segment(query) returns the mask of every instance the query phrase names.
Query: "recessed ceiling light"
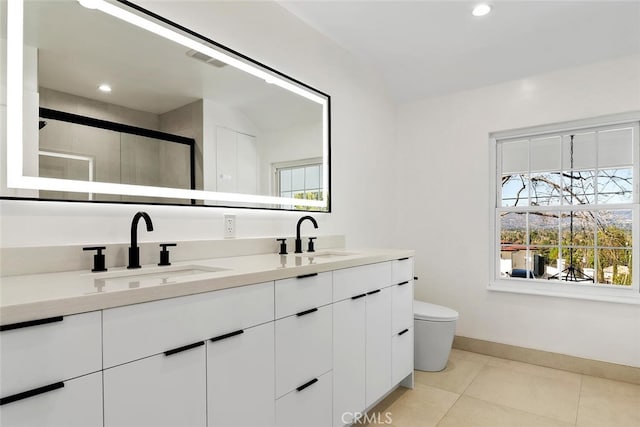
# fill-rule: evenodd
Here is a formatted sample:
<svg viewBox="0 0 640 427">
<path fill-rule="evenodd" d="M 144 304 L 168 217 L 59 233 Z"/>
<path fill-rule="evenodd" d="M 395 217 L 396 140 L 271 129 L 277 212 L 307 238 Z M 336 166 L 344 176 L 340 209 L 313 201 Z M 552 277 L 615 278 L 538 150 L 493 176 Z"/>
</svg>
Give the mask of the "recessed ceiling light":
<svg viewBox="0 0 640 427">
<path fill-rule="evenodd" d="M 474 7 L 474 8 L 472 12 L 473 16 L 479 17 L 487 15 L 491 10 L 491 6 L 487 4 L 479 4 Z"/>
<path fill-rule="evenodd" d="M 112 89 L 110 85 L 106 84 L 101 84 L 98 88 L 100 91 L 105 92 L 107 93 L 112 91 Z"/>
</svg>

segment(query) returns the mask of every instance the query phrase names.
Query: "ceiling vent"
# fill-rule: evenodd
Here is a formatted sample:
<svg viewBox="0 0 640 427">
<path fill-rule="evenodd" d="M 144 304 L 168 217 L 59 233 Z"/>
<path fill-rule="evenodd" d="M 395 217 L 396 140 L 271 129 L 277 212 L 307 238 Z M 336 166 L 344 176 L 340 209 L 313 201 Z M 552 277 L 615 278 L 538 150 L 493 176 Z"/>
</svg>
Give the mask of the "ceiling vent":
<svg viewBox="0 0 640 427">
<path fill-rule="evenodd" d="M 186 52 L 186 55 L 193 58 L 206 63 L 215 67 L 220 68 L 227 66 L 227 64 L 210 56 L 195 50 L 190 50 Z"/>
</svg>

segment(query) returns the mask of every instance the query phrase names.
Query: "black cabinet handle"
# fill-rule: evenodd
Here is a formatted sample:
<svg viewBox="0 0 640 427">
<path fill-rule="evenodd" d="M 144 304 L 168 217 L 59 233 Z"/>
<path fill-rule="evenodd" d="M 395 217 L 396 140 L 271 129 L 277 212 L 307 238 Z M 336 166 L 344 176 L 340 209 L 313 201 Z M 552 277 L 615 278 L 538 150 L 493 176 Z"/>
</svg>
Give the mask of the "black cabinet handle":
<svg viewBox="0 0 640 427">
<path fill-rule="evenodd" d="M 319 274 L 317 273 L 309 273 L 311 274 L 300 275 L 296 277 L 298 279 L 302 279 L 316 276 Z"/>
<path fill-rule="evenodd" d="M 381 292 L 381 290 L 380 289 L 376 289 L 378 290 L 371 291 L 367 293 L 367 295 L 371 295 Z"/>
<path fill-rule="evenodd" d="M 241 329 L 236 331 L 224 334 L 210 339 L 211 342 L 214 342 L 222 340 L 236 336 L 244 333 L 244 330 Z"/>
<path fill-rule="evenodd" d="M 366 293 L 365 293 L 351 297 L 352 300 L 355 300 L 366 296 Z"/>
<path fill-rule="evenodd" d="M 34 326 L 47 324 L 62 321 L 64 316 L 56 316 L 56 317 L 34 320 L 4 325 L 0 326 L 0 331 L 5 331 L 22 328 Z"/>
<path fill-rule="evenodd" d="M 399 258 L 398 261 L 402 261 L 407 260 L 410 258 L 408 257 L 402 257 L 404 258 Z"/>
<path fill-rule="evenodd" d="M 52 391 L 65 387 L 63 382 L 58 382 L 52 384 L 30 390 L 12 395 L 5 397 L 0 399 L 0 406 L 35 396 Z"/>
<path fill-rule="evenodd" d="M 410 329 L 405 329 L 400 332 L 397 334 L 400 336 L 408 332 L 409 330 Z"/>
<path fill-rule="evenodd" d="M 297 391 L 299 392 L 307 388 L 317 382 L 318 382 L 318 378 L 315 378 L 296 388 Z"/>
<path fill-rule="evenodd" d="M 318 311 L 318 308 L 313 308 L 308 310 L 306 310 L 298 313 L 295 315 L 299 317 L 302 316 Z"/>
<path fill-rule="evenodd" d="M 201 342 L 198 342 L 180 347 L 163 352 L 165 356 L 169 356 L 182 352 L 198 347 L 204 345 L 204 341 L 199 341 Z"/>
<path fill-rule="evenodd" d="M 405 285 L 409 283 L 408 281 L 403 281 L 405 282 L 398 283 L 398 287 L 399 286 Z"/>
</svg>

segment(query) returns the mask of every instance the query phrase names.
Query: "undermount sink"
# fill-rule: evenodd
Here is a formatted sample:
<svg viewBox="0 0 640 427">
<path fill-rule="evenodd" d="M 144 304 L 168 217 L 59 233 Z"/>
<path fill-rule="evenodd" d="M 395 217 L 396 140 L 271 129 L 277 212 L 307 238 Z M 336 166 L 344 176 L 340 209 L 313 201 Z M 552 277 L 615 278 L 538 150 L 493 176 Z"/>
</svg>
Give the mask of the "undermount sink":
<svg viewBox="0 0 640 427">
<path fill-rule="evenodd" d="M 228 270 L 223 268 L 212 267 L 196 265 L 184 265 L 182 266 L 156 267 L 144 268 L 137 270 L 125 270 L 103 273 L 92 275 L 95 280 L 102 282 L 103 285 L 129 285 L 133 284 L 142 285 L 162 284 L 175 282 L 180 279 L 190 276 L 202 274 L 213 273 Z"/>
<path fill-rule="evenodd" d="M 356 255 L 358 254 L 354 252 L 336 251 L 318 251 L 320 252 L 308 253 L 303 254 L 304 256 L 318 258 L 325 258 L 342 257 Z"/>
</svg>

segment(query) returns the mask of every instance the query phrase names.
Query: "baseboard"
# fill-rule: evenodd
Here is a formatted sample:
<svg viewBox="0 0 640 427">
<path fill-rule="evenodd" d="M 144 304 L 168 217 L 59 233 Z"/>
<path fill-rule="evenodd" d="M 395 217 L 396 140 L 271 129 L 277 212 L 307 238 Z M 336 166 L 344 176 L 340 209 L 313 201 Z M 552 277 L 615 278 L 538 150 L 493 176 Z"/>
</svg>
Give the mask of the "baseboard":
<svg viewBox="0 0 640 427">
<path fill-rule="evenodd" d="M 640 384 L 640 368 L 572 356 L 556 353 L 532 349 L 459 336 L 454 336 L 453 348 L 526 363 L 587 375 L 636 384 Z"/>
</svg>

